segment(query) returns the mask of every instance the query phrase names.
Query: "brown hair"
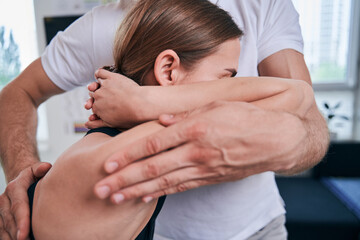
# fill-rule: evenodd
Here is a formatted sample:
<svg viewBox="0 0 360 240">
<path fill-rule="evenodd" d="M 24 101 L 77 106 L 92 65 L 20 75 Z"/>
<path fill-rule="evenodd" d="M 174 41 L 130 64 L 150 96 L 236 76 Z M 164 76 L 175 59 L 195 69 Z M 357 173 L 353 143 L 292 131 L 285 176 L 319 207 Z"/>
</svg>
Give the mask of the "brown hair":
<svg viewBox="0 0 360 240">
<path fill-rule="evenodd" d="M 177 53 L 180 59 L 181 64 L 186 70 L 191 71 L 193 66 L 201 59 L 215 52 L 220 44 L 228 40 L 242 36 L 242 32 L 237 26 L 227 12 L 206 0 L 139 0 L 126 16 L 119 28 L 116 34 L 114 49 L 115 71 L 125 75 L 140 84 L 141 84 L 144 77 L 153 66 L 158 55 L 164 50 L 171 49 Z"/>
</svg>

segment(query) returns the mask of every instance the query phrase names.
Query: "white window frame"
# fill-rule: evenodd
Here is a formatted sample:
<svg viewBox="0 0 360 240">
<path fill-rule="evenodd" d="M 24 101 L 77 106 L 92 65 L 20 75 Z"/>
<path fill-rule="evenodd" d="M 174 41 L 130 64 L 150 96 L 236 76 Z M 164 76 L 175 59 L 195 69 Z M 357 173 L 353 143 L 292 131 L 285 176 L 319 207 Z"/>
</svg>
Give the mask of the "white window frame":
<svg viewBox="0 0 360 240">
<path fill-rule="evenodd" d="M 350 25 L 349 38 L 349 48 L 347 60 L 348 60 L 347 70 L 346 81 L 342 83 L 314 83 L 313 87 L 315 91 L 343 90 L 354 90 L 358 85 L 358 73 L 360 50 L 359 44 L 360 36 L 359 38 L 360 32 L 360 0 L 352 0 L 351 5 Z"/>
</svg>

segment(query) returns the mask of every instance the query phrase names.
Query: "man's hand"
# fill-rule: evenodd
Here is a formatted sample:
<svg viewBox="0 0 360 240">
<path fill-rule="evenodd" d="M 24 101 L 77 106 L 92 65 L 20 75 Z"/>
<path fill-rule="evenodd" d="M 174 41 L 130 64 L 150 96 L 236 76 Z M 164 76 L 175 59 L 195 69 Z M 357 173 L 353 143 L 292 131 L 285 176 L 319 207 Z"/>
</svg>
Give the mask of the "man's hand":
<svg viewBox="0 0 360 240">
<path fill-rule="evenodd" d="M 216 102 L 199 109 L 174 116 L 162 115 L 160 120 L 167 128 L 134 143 L 112 155 L 105 163 L 105 171 L 113 174 L 96 184 L 95 192 L 99 198 L 103 199 L 111 195 L 111 199 L 114 204 L 125 200 L 142 197 L 145 202 L 162 195 L 176 193 L 206 185 L 237 180 L 262 172 L 284 170 L 292 168 L 300 154 L 297 149 L 306 136 L 306 132 L 300 120 L 293 115 L 283 112 L 266 111 L 247 103 L 237 102 Z"/>
<path fill-rule="evenodd" d="M 86 124 L 86 127 L 93 128 L 104 126 L 109 126 L 123 128 L 127 128 L 135 125 L 138 123 L 137 119 L 139 119 L 139 114 L 141 114 L 140 108 L 144 103 L 144 94 L 138 84 L 126 77 L 116 73 L 113 73 L 103 69 L 99 69 L 95 74 L 96 79 L 98 79 L 98 82 L 90 84 L 88 87 L 90 98 L 85 105 L 85 109 L 92 109 L 93 113 Z"/>
<path fill-rule="evenodd" d="M 5 240 L 15 239 L 20 240 L 28 239 L 29 232 L 30 226 L 30 218 L 29 203 L 28 199 L 27 190 L 32 183 L 41 178 L 46 174 L 51 167 L 51 164 L 47 163 L 36 163 L 22 171 L 17 178 L 16 178 L 8 184 L 4 193 L 0 197 L 0 239 Z"/>
</svg>

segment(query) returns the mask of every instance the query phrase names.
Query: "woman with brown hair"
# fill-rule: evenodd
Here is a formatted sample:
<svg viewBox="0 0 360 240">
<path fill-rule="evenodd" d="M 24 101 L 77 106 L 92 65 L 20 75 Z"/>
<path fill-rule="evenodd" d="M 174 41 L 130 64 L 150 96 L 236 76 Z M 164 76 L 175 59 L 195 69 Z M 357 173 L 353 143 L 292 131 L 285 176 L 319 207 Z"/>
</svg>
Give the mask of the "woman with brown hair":
<svg viewBox="0 0 360 240">
<path fill-rule="evenodd" d="M 166 87 L 201 82 L 192 86 L 198 89 L 198 96 L 182 96 L 191 99 L 191 104 L 183 104 L 179 110 L 195 108 L 217 100 L 240 101 L 250 102 L 257 106 L 268 109 L 283 110 L 302 116 L 308 111 L 311 97 L 302 98 L 306 95 L 311 95 L 311 88 L 304 83 L 293 80 L 289 81 L 275 78 L 260 78 L 255 81 L 251 78 L 235 80 L 230 78 L 236 75 L 240 50 L 240 39 L 242 32 L 226 12 L 206 0 L 140 0 L 130 11 L 119 28 L 114 45 L 114 65 L 111 70 L 122 74 L 134 80 L 133 85 L 137 84 L 149 87 L 158 85 Z M 93 190 L 95 183 L 107 175 L 102 169 L 104 161 L 120 148 L 141 138 L 164 128 L 156 121 L 149 121 L 122 132 L 113 128 L 102 128 L 91 130 L 86 136 L 63 153 L 45 177 L 29 188 L 30 207 L 32 207 L 32 229 L 35 239 L 152 239 L 155 219 L 162 206 L 164 198 L 152 201 L 132 200 L 115 206 L 109 201 L 118 202 L 124 200 L 120 198 L 101 200 L 96 197 Z M 101 81 L 102 87 L 106 88 L 106 81 Z M 140 107 L 141 102 L 133 102 Z M 149 163 L 148 169 L 153 168 Z M 110 189 L 101 189 L 105 192 Z"/>
</svg>

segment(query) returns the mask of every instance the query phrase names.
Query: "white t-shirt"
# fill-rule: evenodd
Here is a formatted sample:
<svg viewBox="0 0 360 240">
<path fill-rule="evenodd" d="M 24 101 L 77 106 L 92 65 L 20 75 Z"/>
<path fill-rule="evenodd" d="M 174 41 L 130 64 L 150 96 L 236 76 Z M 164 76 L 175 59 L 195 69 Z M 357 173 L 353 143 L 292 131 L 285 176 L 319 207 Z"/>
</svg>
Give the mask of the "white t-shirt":
<svg viewBox="0 0 360 240">
<path fill-rule="evenodd" d="M 157 220 L 155 239 L 204 240 L 238 240 L 247 238 L 262 228 L 272 220 L 285 212 L 272 172 L 265 172 L 234 182 L 202 187 L 178 194 L 168 196 Z M 70 90 L 78 86 L 84 85 L 94 80 L 93 74 L 96 69 L 105 65 L 113 65 L 112 50 L 115 31 L 124 16 L 125 10 L 124 4 L 117 3 L 95 8 L 77 21 L 65 31 L 57 34 L 45 51 L 41 58 L 43 66 L 47 74 L 54 83 L 64 90 Z M 244 32 L 241 42 L 241 52 L 238 72 L 238 76 L 258 76 L 257 65 L 265 58 L 283 49 L 294 49 L 302 53 L 303 43 L 299 24 L 298 15 L 293 6 L 291 0 L 212 0 L 231 14 L 235 21 Z M 121 1 L 126 4 L 126 0 Z"/>
</svg>

